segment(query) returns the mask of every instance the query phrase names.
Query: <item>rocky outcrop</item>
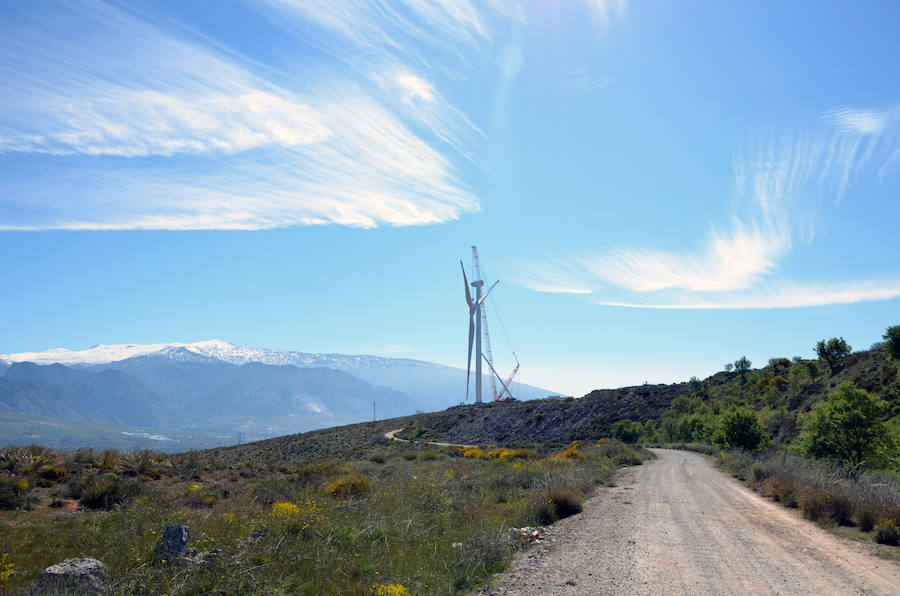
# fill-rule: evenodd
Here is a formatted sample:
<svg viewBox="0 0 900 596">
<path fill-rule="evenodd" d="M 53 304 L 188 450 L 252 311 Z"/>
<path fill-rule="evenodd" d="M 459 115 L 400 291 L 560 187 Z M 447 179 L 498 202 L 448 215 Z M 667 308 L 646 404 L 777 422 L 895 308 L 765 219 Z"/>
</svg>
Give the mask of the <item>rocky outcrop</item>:
<svg viewBox="0 0 900 596">
<path fill-rule="evenodd" d="M 154 561 L 159 564 L 176 564 L 183 561 L 188 554 L 187 552 L 190 540 L 190 527 L 183 525 L 173 525 L 166 528 L 154 549 Z"/>
<path fill-rule="evenodd" d="M 416 423 L 428 431 L 427 435 L 418 438 L 466 444 L 513 444 L 534 441 L 557 441 L 588 440 L 610 435 L 613 423 L 626 418 L 640 422 L 659 417 L 677 396 L 690 394 L 690 386 L 686 383 L 672 385 L 648 385 L 610 390 L 596 390 L 580 399 L 565 398 L 506 403 L 495 403 L 454 407 L 445 411 L 421 415 L 416 418 Z"/>
<path fill-rule="evenodd" d="M 70 558 L 58 564 L 48 567 L 41 573 L 37 582 L 28 593 L 46 595 L 92 595 L 109 593 L 108 576 L 106 567 L 101 561 L 91 558 Z"/>
</svg>

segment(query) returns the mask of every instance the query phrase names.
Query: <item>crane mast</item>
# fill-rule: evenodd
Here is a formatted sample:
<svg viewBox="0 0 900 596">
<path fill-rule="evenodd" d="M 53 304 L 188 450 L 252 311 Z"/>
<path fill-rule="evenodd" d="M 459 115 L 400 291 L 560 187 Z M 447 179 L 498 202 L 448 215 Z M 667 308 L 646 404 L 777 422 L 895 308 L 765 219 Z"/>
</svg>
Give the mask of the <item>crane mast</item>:
<svg viewBox="0 0 900 596">
<path fill-rule="evenodd" d="M 488 362 L 492 364 L 493 360 L 491 351 L 490 338 L 487 321 L 487 310 L 484 305 L 480 310 L 481 327 L 483 336 L 483 353 Z M 474 244 L 472 247 L 473 261 L 473 266 L 476 280 L 483 279 L 480 268 L 477 248 Z M 496 400 L 498 396 L 495 377 L 491 374 L 490 378 L 491 384 L 491 392 L 492 398 Z"/>
</svg>

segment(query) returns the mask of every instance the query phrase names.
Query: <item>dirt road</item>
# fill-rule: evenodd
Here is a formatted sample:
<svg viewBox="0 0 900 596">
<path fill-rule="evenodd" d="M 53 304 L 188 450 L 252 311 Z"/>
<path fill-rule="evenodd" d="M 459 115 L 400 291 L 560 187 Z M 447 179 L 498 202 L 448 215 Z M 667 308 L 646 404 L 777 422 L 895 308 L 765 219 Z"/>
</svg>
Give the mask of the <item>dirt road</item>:
<svg viewBox="0 0 900 596">
<path fill-rule="evenodd" d="M 391 440 L 399 442 L 408 443 L 408 440 L 396 437 L 397 433 L 405 430 L 405 427 L 389 431 L 383 435 L 385 438 Z M 472 447 L 472 445 L 450 443 L 431 441 L 427 441 L 426 444 L 434 446 L 460 447 L 465 448 Z"/>
<path fill-rule="evenodd" d="M 544 594 L 900 594 L 900 566 L 867 554 L 863 545 L 839 539 L 779 505 L 762 498 L 712 468 L 703 457 L 693 453 L 657 449 L 658 460 L 626 471 L 616 488 L 602 489 L 586 503 L 584 513 L 554 525 L 550 542 L 521 554 L 485 595 Z"/>
</svg>

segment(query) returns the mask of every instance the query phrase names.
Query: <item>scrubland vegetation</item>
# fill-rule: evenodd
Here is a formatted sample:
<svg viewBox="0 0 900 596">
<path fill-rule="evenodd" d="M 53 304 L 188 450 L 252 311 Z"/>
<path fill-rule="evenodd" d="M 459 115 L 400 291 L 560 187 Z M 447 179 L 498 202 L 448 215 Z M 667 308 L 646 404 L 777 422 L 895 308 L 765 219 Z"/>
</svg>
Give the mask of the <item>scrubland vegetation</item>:
<svg viewBox="0 0 900 596">
<path fill-rule="evenodd" d="M 630 443 L 641 442 L 687 448 L 715 455 L 721 467 L 748 483 L 756 491 L 786 506 L 800 509 L 806 518 L 834 528 L 857 528 L 854 537 L 896 546 L 900 540 L 900 338 L 900 325 L 887 328 L 883 342 L 867 352 L 854 354 L 842 337 L 819 341 L 815 347 L 819 360 L 772 358 L 765 367 L 753 371 L 746 357 L 726 366 L 726 371 L 703 381 L 691 379 L 689 395 L 677 397 L 660 417 L 640 423 L 626 419 L 613 425 L 613 436 Z"/>
<path fill-rule="evenodd" d="M 105 562 L 117 593 L 178 593 L 445 594 L 468 590 L 504 566 L 518 545 L 508 537 L 508 528 L 549 523 L 580 511 L 583 500 L 597 485 L 611 483 L 616 465 L 639 464 L 647 453 L 608 439 L 564 445 L 535 445 L 515 449 L 414 446 L 384 442 L 358 451 L 356 459 L 266 462 L 267 442 L 244 446 L 245 458 L 228 462 L 205 451 L 168 456 L 145 451 L 126 454 L 110 451 L 55 451 L 35 446 L 0 450 L 0 542 L 4 554 L 0 564 L 0 592 L 13 592 L 31 584 L 43 568 L 71 557 L 93 557 Z M 192 547 L 208 554 L 202 563 L 153 563 L 153 548 L 164 528 L 172 523 L 190 526 Z"/>
</svg>

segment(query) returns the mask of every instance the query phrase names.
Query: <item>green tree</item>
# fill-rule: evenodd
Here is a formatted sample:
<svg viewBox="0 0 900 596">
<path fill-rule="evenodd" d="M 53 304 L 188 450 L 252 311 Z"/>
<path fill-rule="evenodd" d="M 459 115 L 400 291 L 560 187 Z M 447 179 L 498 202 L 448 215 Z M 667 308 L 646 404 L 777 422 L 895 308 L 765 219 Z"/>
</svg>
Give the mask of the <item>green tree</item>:
<svg viewBox="0 0 900 596">
<path fill-rule="evenodd" d="M 744 381 L 746 377 L 746 373 L 750 370 L 752 364 L 750 360 L 745 357 L 747 356 L 743 356 L 734 362 L 734 370 L 740 374 L 742 381 Z"/>
<path fill-rule="evenodd" d="M 819 359 L 827 363 L 832 373 L 836 373 L 840 371 L 843 366 L 844 360 L 851 352 L 851 348 L 849 344 L 842 338 L 832 338 L 827 341 L 821 340 L 817 343 L 815 349 Z"/>
<path fill-rule="evenodd" d="M 855 469 L 865 464 L 878 465 L 884 464 L 892 445 L 883 417 L 888 404 L 865 391 L 844 383 L 826 400 L 817 404 L 810 413 L 801 419 L 801 425 L 804 431 L 800 438 L 800 447 L 806 455 L 823 458 L 834 458 L 848 462 Z"/>
<path fill-rule="evenodd" d="M 724 449 L 733 448 L 739 448 L 751 451 L 762 449 L 770 444 L 770 437 L 753 412 L 742 409 L 734 409 L 724 414 L 713 436 L 713 443 L 717 446 Z"/>
<path fill-rule="evenodd" d="M 613 426 L 612 433 L 615 438 L 627 443 L 636 443 L 640 438 L 643 430 L 643 426 L 639 422 L 635 422 L 629 419 L 625 419 L 615 423 Z"/>
<path fill-rule="evenodd" d="M 885 340 L 885 349 L 893 359 L 900 360 L 900 325 L 895 325 L 887 328 L 884 335 L 881 337 Z"/>
<path fill-rule="evenodd" d="M 655 442 L 658 440 L 659 436 L 656 424 L 654 420 L 651 419 L 646 421 L 643 428 L 642 437 L 643 441 L 648 442 Z"/>
</svg>

